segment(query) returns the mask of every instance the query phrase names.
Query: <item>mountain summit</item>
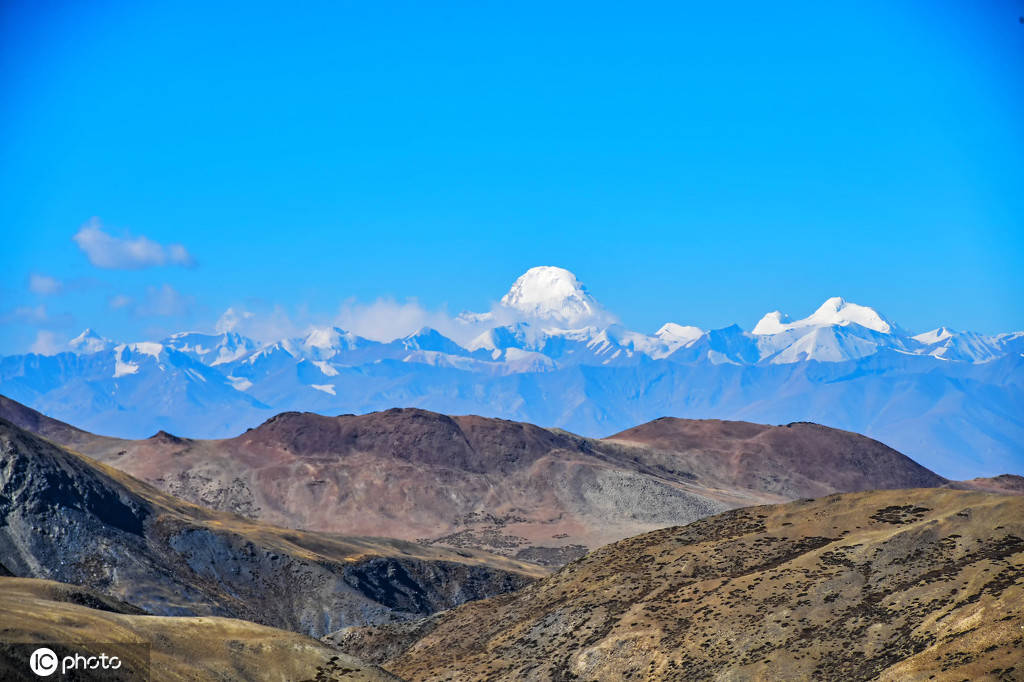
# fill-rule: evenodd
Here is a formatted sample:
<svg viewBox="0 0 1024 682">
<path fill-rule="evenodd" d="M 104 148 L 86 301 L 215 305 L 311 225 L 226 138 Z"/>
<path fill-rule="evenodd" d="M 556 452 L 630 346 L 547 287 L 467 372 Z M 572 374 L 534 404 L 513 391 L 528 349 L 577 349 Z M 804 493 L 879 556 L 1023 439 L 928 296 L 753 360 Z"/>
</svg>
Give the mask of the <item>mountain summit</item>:
<svg viewBox="0 0 1024 682">
<path fill-rule="evenodd" d="M 100 352 L 111 348 L 114 344 L 109 340 L 99 335 L 92 328 L 86 328 L 83 332 L 73 339 L 68 342 L 68 346 L 73 352 L 82 353 L 91 353 Z"/>
<path fill-rule="evenodd" d="M 894 325 L 872 308 L 848 302 L 840 297 L 833 297 L 828 299 L 811 315 L 803 319 L 791 322 L 789 316 L 777 311 L 769 313 L 762 318 L 751 332 L 756 335 L 769 335 L 806 327 L 847 326 L 854 324 L 880 333 L 889 334 L 894 331 Z"/>
<path fill-rule="evenodd" d="M 529 318 L 536 318 L 575 327 L 581 326 L 593 318 L 606 315 L 603 308 L 586 290 L 573 273 L 565 269 L 552 266 L 537 266 L 529 269 L 515 281 L 510 289 L 501 300 L 501 304 Z"/>
</svg>

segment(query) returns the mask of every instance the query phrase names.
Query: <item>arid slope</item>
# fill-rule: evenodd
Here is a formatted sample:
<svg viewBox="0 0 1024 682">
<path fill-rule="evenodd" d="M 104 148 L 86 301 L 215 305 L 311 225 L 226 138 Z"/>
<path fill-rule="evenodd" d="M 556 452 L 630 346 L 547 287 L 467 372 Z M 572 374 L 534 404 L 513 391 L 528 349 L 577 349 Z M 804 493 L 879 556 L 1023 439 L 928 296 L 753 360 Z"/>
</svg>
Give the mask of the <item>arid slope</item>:
<svg viewBox="0 0 1024 682">
<path fill-rule="evenodd" d="M 681 527 L 664 529 L 618 542 L 591 553 L 517 593 L 469 604 L 419 622 L 343 631 L 327 637 L 347 651 L 412 680 L 653 680 L 731 679 L 908 680 L 1018 680 L 1024 675 L 1024 497 L 941 489 L 917 489 L 835 495 L 816 500 L 734 510 Z"/>
<path fill-rule="evenodd" d="M 170 682 L 193 680 L 337 681 L 368 682 L 398 680 L 392 675 L 305 636 L 234 619 L 211 617 L 162 617 L 142 615 L 139 609 L 88 590 L 51 581 L 0 577 L 0 607 L 3 641 L 0 645 L 0 680 L 36 679 L 28 673 L 27 655 L 34 647 L 18 643 L 61 643 L 69 647 L 65 653 L 117 655 L 122 661 L 121 673 L 134 673 L 136 680 L 149 668 L 152 679 Z M 149 645 L 149 662 L 144 647 L 116 647 L 110 643 Z"/>
</svg>

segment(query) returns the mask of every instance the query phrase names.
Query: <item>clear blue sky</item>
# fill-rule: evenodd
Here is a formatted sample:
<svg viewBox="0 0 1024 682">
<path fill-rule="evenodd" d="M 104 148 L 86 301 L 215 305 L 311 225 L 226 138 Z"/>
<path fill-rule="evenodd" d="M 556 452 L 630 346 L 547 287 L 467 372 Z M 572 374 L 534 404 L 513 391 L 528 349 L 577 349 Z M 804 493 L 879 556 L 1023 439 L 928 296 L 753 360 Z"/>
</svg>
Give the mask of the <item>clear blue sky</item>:
<svg viewBox="0 0 1024 682">
<path fill-rule="evenodd" d="M 667 320 L 716 328 L 735 322 L 748 329 L 769 309 L 805 316 L 829 295 L 871 305 L 913 331 L 945 324 L 988 332 L 1024 329 L 1024 23 L 1024 1 L 985 2 L 725 3 L 272 3 L 4 2 L 0 32 L 0 197 L 0 353 L 26 350 L 42 329 L 64 339 L 86 326 L 127 341 L 182 328 L 208 328 L 228 305 L 282 306 L 296 314 L 331 314 L 344 299 L 413 298 L 430 310 L 484 310 L 529 265 L 567 266 L 629 327 L 651 332 Z M 148 238 L 151 250 L 136 269 L 95 266 L 72 237 L 95 216 L 101 236 Z M 188 256 L 172 257 L 169 244 L 181 244 Z"/>
</svg>

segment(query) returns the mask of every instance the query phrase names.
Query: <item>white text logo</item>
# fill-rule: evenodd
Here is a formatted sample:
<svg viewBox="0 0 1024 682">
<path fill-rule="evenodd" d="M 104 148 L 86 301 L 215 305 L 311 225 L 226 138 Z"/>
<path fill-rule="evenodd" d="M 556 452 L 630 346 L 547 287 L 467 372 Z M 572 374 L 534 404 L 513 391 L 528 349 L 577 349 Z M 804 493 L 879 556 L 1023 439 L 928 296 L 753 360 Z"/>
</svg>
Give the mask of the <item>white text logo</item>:
<svg viewBox="0 0 1024 682">
<path fill-rule="evenodd" d="M 39 648 L 33 652 L 30 658 L 30 669 L 38 676 L 44 677 L 50 675 L 55 672 L 58 666 L 58 657 L 50 648 Z"/>
</svg>

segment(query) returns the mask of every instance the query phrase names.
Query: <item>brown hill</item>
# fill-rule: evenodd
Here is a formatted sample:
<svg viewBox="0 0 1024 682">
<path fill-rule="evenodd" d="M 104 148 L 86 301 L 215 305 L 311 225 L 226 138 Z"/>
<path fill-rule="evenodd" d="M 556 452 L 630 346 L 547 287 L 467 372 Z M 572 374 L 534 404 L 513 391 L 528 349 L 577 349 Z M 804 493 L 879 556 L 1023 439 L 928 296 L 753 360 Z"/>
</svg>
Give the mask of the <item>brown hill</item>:
<svg viewBox="0 0 1024 682">
<path fill-rule="evenodd" d="M 412 623 L 346 630 L 324 638 L 409 680 L 655 680 L 730 679 L 905 680 L 1018 680 L 1024 678 L 1024 497 L 941 489 L 918 489 L 845 494 L 781 505 L 734 510 L 681 527 L 663 529 L 603 547 L 518 592 L 470 604 Z"/>
<path fill-rule="evenodd" d="M 5 396 L 0 395 L 0 417 L 25 430 L 61 445 L 75 449 L 82 447 L 96 449 L 116 446 L 120 441 L 119 439 L 96 435 L 45 415 Z"/>
<path fill-rule="evenodd" d="M 86 586 L 141 607 L 155 615 L 205 615 L 237 617 L 317 636 L 346 623 L 386 622 L 422 616 L 470 600 L 513 590 L 545 573 L 540 567 L 477 551 L 426 547 L 398 540 L 342 536 L 283 529 L 227 513 L 209 510 L 175 499 L 126 474 L 55 445 L 0 419 L 0 561 L 2 572 Z"/>
<path fill-rule="evenodd" d="M 141 610 L 92 591 L 51 581 L 0 577 L 0 611 L 3 615 L 3 641 L 0 645 L 0 680 L 40 679 L 29 673 L 27 660 L 37 643 L 53 647 L 55 641 L 64 645 L 58 656 L 75 654 L 119 656 L 121 667 L 116 675 L 99 670 L 97 679 L 150 679 L 165 681 L 206 680 L 343 680 L 370 682 L 399 679 L 392 675 L 305 636 L 234 619 L 211 617 L 159 617 L 142 615 Z"/>
<path fill-rule="evenodd" d="M 1006 494 L 1017 494 L 1024 495 L 1024 477 L 1011 474 L 1004 474 L 993 477 L 977 478 L 965 481 L 951 482 L 948 486 L 958 489 L 967 489 Z"/>
<path fill-rule="evenodd" d="M 448 416 L 416 409 L 396 409 L 369 414 L 328 417 L 307 413 L 283 413 L 235 438 L 211 441 L 194 440 L 161 433 L 141 441 L 122 441 L 98 437 L 91 442 L 76 430 L 77 449 L 189 501 L 283 526 L 350 534 L 386 536 L 458 547 L 474 547 L 557 566 L 589 549 L 652 529 L 685 523 L 729 508 L 874 488 L 939 486 L 948 482 L 897 452 L 864 436 L 808 424 L 773 427 L 747 423 L 662 419 L 600 441 L 518 422 L 472 416 Z M 48 430 L 59 443 L 62 433 L 51 425 Z"/>
<path fill-rule="evenodd" d="M 667 416 L 608 437 L 608 441 L 646 446 L 677 466 L 693 473 L 709 484 L 770 492 L 786 498 L 819 497 L 830 493 L 899 488 L 936 487 L 945 484 L 946 480 L 886 445 L 862 435 L 805 422 L 776 426 L 734 421 L 676 419 Z"/>
</svg>

